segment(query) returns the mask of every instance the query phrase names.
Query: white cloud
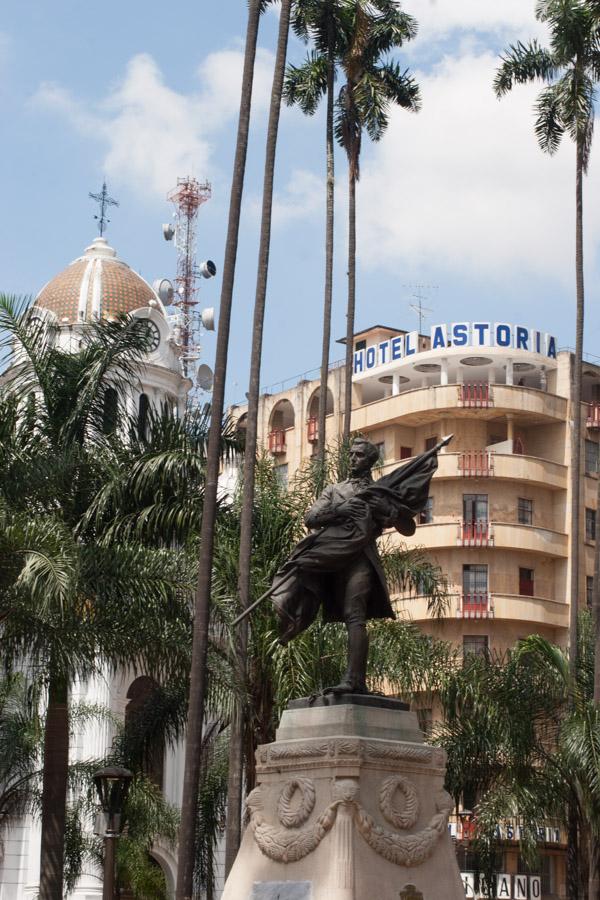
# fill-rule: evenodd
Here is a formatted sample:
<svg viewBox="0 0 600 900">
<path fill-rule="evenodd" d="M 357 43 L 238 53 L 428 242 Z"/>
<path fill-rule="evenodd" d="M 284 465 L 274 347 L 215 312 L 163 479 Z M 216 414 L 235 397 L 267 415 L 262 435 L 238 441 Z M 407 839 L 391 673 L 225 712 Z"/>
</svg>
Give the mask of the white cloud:
<svg viewBox="0 0 600 900">
<path fill-rule="evenodd" d="M 541 25 L 535 21 L 533 0 L 411 0 L 403 8 L 417 19 L 420 27 L 420 39 L 426 39 L 430 36 L 445 36 L 455 31 L 490 32 L 505 34 L 512 32 L 522 32 L 525 39 L 541 32 Z"/>
<path fill-rule="evenodd" d="M 215 134 L 238 115 L 243 59 L 242 50 L 222 50 L 209 55 L 198 68 L 199 90 L 189 94 L 179 93 L 166 84 L 160 69 L 151 56 L 142 53 L 132 58 L 120 84 L 98 103 L 83 103 L 59 85 L 43 83 L 34 98 L 36 105 L 58 114 L 81 133 L 96 139 L 105 146 L 104 172 L 116 181 L 126 182 L 143 193 L 154 192 L 162 196 L 175 183 L 178 176 L 189 174 L 206 179 L 214 168 L 213 155 Z M 272 55 L 260 49 L 257 54 L 253 95 L 254 112 L 263 110 L 267 106 L 270 90 Z"/>
<path fill-rule="evenodd" d="M 418 73 L 423 95 L 423 110 L 415 116 L 395 109 L 383 142 L 365 150 L 359 191 L 360 255 L 364 263 L 387 266 L 392 271 L 427 265 L 467 274 L 500 276 L 508 271 L 571 278 L 573 258 L 574 150 L 567 137 L 559 153 L 551 159 L 538 148 L 533 131 L 533 103 L 540 86 L 519 86 L 500 102 L 496 100 L 491 87 L 498 58 L 489 53 L 445 58 L 428 76 Z M 589 244 L 598 240 L 600 213 L 592 202 L 588 204 L 586 226 Z M 599 175 L 593 168 L 586 185 L 587 197 L 597 195 Z"/>
<path fill-rule="evenodd" d="M 273 206 L 273 221 L 276 226 L 284 226 L 302 218 L 310 217 L 316 222 L 321 211 L 324 225 L 325 195 L 324 180 L 308 170 L 297 169 L 292 172 L 290 180 L 284 190 L 275 194 Z"/>
</svg>

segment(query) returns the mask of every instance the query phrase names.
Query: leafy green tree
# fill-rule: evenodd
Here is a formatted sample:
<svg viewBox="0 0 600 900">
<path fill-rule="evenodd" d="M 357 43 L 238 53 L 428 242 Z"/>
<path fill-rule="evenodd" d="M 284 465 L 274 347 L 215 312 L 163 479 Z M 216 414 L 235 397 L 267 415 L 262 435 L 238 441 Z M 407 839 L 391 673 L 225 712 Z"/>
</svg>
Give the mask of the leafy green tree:
<svg viewBox="0 0 600 900">
<path fill-rule="evenodd" d="M 0 456 L 4 464 L 0 476 L 0 641 L 7 666 L 32 665 L 47 688 L 42 777 L 40 895 L 43 900 L 62 896 L 69 739 L 69 689 L 74 679 L 88 677 L 111 666 L 134 663 L 153 673 L 185 677 L 190 617 L 186 599 L 189 586 L 175 552 L 150 548 L 132 541 L 106 548 L 97 543 L 93 531 L 81 529 L 83 521 L 113 462 L 114 396 L 121 399 L 149 347 L 150 337 L 144 324 L 130 319 L 88 325 L 83 333 L 81 349 L 74 353 L 59 349 L 52 329 L 30 317 L 26 303 L 0 295 L 0 334 L 6 335 L 3 345 L 7 364 L 0 413 Z M 107 406 L 110 399 L 111 421 L 107 421 Z"/>
<path fill-rule="evenodd" d="M 535 132 L 539 145 L 544 152 L 554 154 L 559 147 L 565 132 L 575 143 L 575 245 L 576 327 L 575 358 L 572 379 L 571 482 L 571 519 L 569 533 L 569 553 L 571 562 L 570 616 L 569 635 L 572 666 L 576 663 L 577 643 L 577 619 L 579 599 L 579 571 L 581 523 L 581 414 L 584 317 L 583 216 L 583 178 L 587 171 L 592 141 L 595 112 L 594 104 L 596 87 L 600 74 L 600 47 L 594 10 L 586 0 L 537 0 L 536 18 L 548 26 L 550 37 L 549 48 L 544 48 L 535 40 L 528 43 L 521 42 L 508 48 L 504 55 L 494 83 L 496 95 L 501 98 L 517 84 L 535 81 L 545 83 L 535 105 Z"/>
<path fill-rule="evenodd" d="M 348 159 L 348 188 L 349 192 L 348 223 L 348 286 L 343 437 L 347 439 L 350 433 L 352 398 L 353 349 L 356 291 L 356 185 L 360 175 L 360 159 L 363 131 L 375 142 L 381 139 L 388 125 L 390 106 L 395 105 L 412 112 L 418 112 L 421 103 L 419 87 L 410 73 L 389 57 L 390 53 L 414 38 L 417 32 L 417 24 L 413 17 L 403 12 L 396 0 L 348 0 L 344 5 L 343 26 L 340 33 L 339 60 L 345 79 L 336 100 L 335 134 Z"/>
</svg>

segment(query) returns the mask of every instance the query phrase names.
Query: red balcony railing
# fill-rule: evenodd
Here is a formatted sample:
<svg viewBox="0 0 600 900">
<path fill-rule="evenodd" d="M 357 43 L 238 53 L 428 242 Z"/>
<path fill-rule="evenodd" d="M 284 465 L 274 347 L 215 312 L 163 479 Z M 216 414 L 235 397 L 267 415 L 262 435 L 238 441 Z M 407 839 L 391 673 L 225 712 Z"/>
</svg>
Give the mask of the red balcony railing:
<svg viewBox="0 0 600 900">
<path fill-rule="evenodd" d="M 491 532 L 490 521 L 466 521 L 462 520 L 459 524 L 459 543 L 461 546 L 474 547 L 486 547 L 493 544 L 493 538 Z"/>
<path fill-rule="evenodd" d="M 490 477 L 493 473 L 493 456 L 492 452 L 485 450 L 476 450 L 474 451 L 466 451 L 460 454 L 458 463 L 460 474 L 464 477 Z"/>
<path fill-rule="evenodd" d="M 588 404 L 587 419 L 586 423 L 588 428 L 600 428 L 600 402 L 593 402 Z"/>
<path fill-rule="evenodd" d="M 318 443 L 318 421 L 317 417 L 310 417 L 307 421 L 307 438 L 309 442 L 314 443 Z"/>
<path fill-rule="evenodd" d="M 281 454 L 286 452 L 286 435 L 284 430 L 279 429 L 271 431 L 268 436 L 268 443 L 269 451 L 274 454 Z"/>
<path fill-rule="evenodd" d="M 458 400 L 460 405 L 466 408 L 486 408 L 493 405 L 493 401 L 489 383 L 485 382 L 479 382 L 477 383 L 463 383 L 458 386 Z"/>
<path fill-rule="evenodd" d="M 491 599 L 488 592 L 477 592 L 473 593 L 462 593 L 461 605 L 458 611 L 458 616 L 461 618 L 476 619 L 493 617 L 493 610 L 491 604 Z"/>
</svg>

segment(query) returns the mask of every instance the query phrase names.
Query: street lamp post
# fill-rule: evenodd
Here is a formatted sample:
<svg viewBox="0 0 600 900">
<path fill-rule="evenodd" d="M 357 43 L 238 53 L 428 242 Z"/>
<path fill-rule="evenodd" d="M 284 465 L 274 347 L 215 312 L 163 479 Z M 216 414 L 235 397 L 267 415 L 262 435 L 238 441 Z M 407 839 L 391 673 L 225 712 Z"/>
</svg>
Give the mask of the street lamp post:
<svg viewBox="0 0 600 900">
<path fill-rule="evenodd" d="M 133 775 L 130 771 L 122 767 L 114 766 L 101 769 L 93 776 L 102 809 L 103 828 L 97 831 L 104 839 L 104 857 L 103 900 L 114 900 L 115 878 L 115 858 L 116 840 L 121 832 L 121 825 L 122 811 Z"/>
</svg>

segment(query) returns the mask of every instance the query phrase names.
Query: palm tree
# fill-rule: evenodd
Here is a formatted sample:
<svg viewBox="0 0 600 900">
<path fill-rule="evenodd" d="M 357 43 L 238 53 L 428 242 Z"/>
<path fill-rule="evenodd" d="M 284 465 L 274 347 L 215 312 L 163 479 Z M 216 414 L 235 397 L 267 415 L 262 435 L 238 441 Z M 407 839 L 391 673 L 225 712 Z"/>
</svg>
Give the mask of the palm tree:
<svg viewBox="0 0 600 900">
<path fill-rule="evenodd" d="M 36 783 L 41 755 L 43 728 L 38 711 L 40 688 L 33 682 L 28 682 L 23 674 L 8 674 L 0 680 L 0 853 L 3 848 L 2 838 L 6 830 L 34 804 Z"/>
<path fill-rule="evenodd" d="M 278 41 L 274 68 L 267 133 L 258 265 L 253 322 L 252 342 L 245 443 L 238 588 L 240 606 L 243 610 L 249 605 L 251 565 L 253 495 L 257 442 L 257 428 L 263 334 L 269 259 L 275 162 L 292 1 L 282 0 L 279 21 Z M 244 725 L 242 707 L 239 703 L 234 713 L 230 745 L 225 866 L 225 875 L 229 872 L 239 848 L 241 833 L 242 778 Z M 246 666 L 248 623 L 244 619 L 238 628 L 236 656 L 242 680 Z"/>
<path fill-rule="evenodd" d="M 221 452 L 220 426 L 223 415 L 232 301 L 250 120 L 254 67 L 260 15 L 267 0 L 249 0 L 249 4 L 239 117 L 225 252 L 215 364 L 211 425 L 209 435 L 205 492 L 200 540 L 200 552 L 196 596 L 186 744 L 181 822 L 179 834 L 178 867 L 176 900 L 190 900 L 193 888 L 197 800 L 200 781 L 201 751 L 207 676 L 208 633 L 215 524 L 217 509 L 217 491 Z"/>
<path fill-rule="evenodd" d="M 575 227 L 576 334 L 574 366 L 572 370 L 571 437 L 571 515 L 569 545 L 571 568 L 569 641 L 573 668 L 576 664 L 580 553 L 581 427 L 582 365 L 584 318 L 583 228 L 583 177 L 587 170 L 593 134 L 595 86 L 600 74 L 600 53 L 592 8 L 583 0 L 538 0 L 535 16 L 549 27 L 551 44 L 547 50 L 534 41 L 511 46 L 504 55 L 494 83 L 497 96 L 502 98 L 515 84 L 542 80 L 546 85 L 537 98 L 535 132 L 541 149 L 550 154 L 556 153 L 565 131 L 575 143 Z"/>
<path fill-rule="evenodd" d="M 47 686 L 47 707 L 44 736 L 41 818 L 40 896 L 45 900 L 62 896 L 69 738 L 68 690 L 75 676 L 84 678 L 108 666 L 136 662 L 154 672 L 172 669 L 184 676 L 186 635 L 190 617 L 185 602 L 186 585 L 174 553 L 128 542 L 109 550 L 98 545 L 94 533 L 81 531 L 82 521 L 107 472 L 113 434 L 106 434 L 106 399 L 108 389 L 122 394 L 150 345 L 146 325 L 129 319 L 87 326 L 79 352 L 71 353 L 54 346 L 52 330 L 29 318 L 27 305 L 0 295 L 0 326 L 9 363 L 1 405 L 0 454 L 4 465 L 0 474 L 0 602 L 1 644 L 6 665 L 34 665 Z"/>
<path fill-rule="evenodd" d="M 322 95 L 326 95 L 326 218 L 325 241 L 325 272 L 321 369 L 317 432 L 317 459 L 322 467 L 325 463 L 327 392 L 331 331 L 334 243 L 334 86 L 336 62 L 336 39 L 340 29 L 338 13 L 339 0 L 306 0 L 295 4 L 293 16 L 293 28 L 297 35 L 305 40 L 312 40 L 315 49 L 310 53 L 302 66 L 288 65 L 284 90 L 285 99 L 288 105 L 298 104 L 305 114 L 311 115 L 315 113 Z"/>
<path fill-rule="evenodd" d="M 363 130 L 374 141 L 379 141 L 387 128 L 390 105 L 394 104 L 414 113 L 420 109 L 419 87 L 407 70 L 402 70 L 398 63 L 387 59 L 387 54 L 414 38 L 417 32 L 416 20 L 400 10 L 399 4 L 392 0 L 348 0 L 345 5 L 344 24 L 341 34 L 340 64 L 346 80 L 339 93 L 337 101 L 335 131 L 338 142 L 345 150 L 348 160 L 349 204 L 348 271 L 348 287 L 343 435 L 346 440 L 350 434 L 352 399 L 352 377 L 355 310 L 356 241 L 356 184 L 360 176 L 360 155 Z"/>
</svg>

